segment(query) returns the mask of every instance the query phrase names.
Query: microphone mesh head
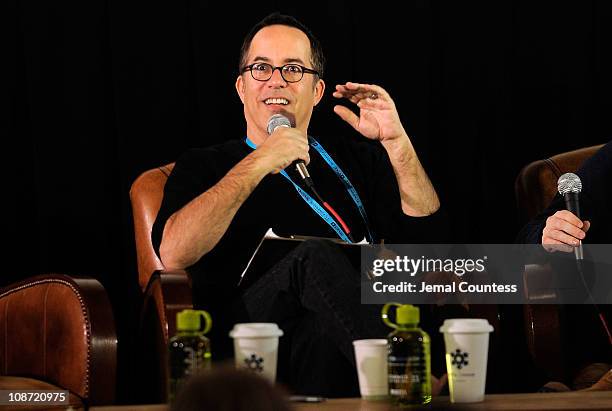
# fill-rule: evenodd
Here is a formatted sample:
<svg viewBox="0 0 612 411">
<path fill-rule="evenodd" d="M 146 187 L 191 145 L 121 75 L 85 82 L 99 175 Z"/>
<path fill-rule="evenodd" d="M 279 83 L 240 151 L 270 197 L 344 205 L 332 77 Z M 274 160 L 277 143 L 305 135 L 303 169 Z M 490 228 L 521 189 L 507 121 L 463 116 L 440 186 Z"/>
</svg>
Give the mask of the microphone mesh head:
<svg viewBox="0 0 612 411">
<path fill-rule="evenodd" d="M 580 178 L 576 174 L 572 173 L 565 173 L 559 177 L 558 182 L 558 192 L 562 195 L 572 192 L 575 193 L 580 193 L 582 188 L 582 184 Z"/>
<path fill-rule="evenodd" d="M 278 127 L 292 127 L 291 120 L 290 122 L 289 118 L 281 114 L 273 114 L 269 119 L 267 127 L 267 131 L 269 135 L 273 133 Z"/>
</svg>

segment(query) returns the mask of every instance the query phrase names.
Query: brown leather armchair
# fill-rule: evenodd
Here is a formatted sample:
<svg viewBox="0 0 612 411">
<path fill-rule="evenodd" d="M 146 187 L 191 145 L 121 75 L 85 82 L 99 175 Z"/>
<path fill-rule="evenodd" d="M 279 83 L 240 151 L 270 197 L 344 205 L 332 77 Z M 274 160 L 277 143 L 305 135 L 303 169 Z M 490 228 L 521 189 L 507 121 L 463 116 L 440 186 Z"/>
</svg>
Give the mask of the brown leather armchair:
<svg viewBox="0 0 612 411">
<path fill-rule="evenodd" d="M 144 300 L 141 314 L 140 341 L 148 343 L 141 352 L 140 367 L 142 371 L 142 383 L 145 390 L 141 399 L 148 402 L 165 402 L 167 398 L 167 350 L 168 338 L 176 332 L 176 314 L 182 310 L 193 307 L 190 280 L 186 271 L 166 271 L 154 250 L 151 239 L 152 227 L 160 208 L 165 184 L 174 166 L 174 162 L 164 166 L 149 170 L 140 175 L 133 183 L 130 192 L 130 198 L 132 206 L 138 263 L 139 283 L 144 294 Z"/>
<path fill-rule="evenodd" d="M 73 278 L 65 275 L 54 274 L 38 276 L 9 286 L 0 291 L 0 389 L 13 390 L 33 389 L 69 391 L 69 403 L 74 409 L 92 405 L 113 404 L 115 397 L 117 350 L 117 339 L 111 306 L 103 286 L 97 280 L 86 278 Z M 67 405 L 57 407 L 64 410 Z M 53 409 L 50 405 L 43 409 Z"/>
<path fill-rule="evenodd" d="M 556 194 L 558 177 L 567 172 L 574 172 L 603 145 L 597 145 L 554 155 L 549 158 L 532 162 L 521 170 L 515 182 L 515 191 L 519 213 L 522 222 L 526 222 L 545 210 Z M 529 350 L 537 366 L 546 372 L 551 379 L 562 380 L 568 378 L 568 372 L 562 359 L 561 344 L 561 337 L 562 323 L 560 315 L 560 307 L 555 305 L 525 305 L 524 312 Z M 525 271 L 524 281 L 528 294 L 530 289 L 537 289 L 537 284 L 552 278 L 550 267 L 537 265 L 527 265 Z"/>
</svg>

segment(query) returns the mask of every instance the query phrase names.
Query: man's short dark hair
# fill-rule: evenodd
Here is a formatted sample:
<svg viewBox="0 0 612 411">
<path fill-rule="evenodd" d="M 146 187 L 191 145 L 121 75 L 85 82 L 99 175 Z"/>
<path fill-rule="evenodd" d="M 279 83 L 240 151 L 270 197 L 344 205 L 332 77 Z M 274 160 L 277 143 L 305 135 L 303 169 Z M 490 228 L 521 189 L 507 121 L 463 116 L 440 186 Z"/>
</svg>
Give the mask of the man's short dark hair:
<svg viewBox="0 0 612 411">
<path fill-rule="evenodd" d="M 288 402 L 286 393 L 281 387 L 272 385 L 269 381 L 262 376 L 245 369 L 237 369 L 233 366 L 223 366 L 202 371 L 189 377 L 178 391 L 176 398 L 170 409 L 172 411 L 228 410 L 245 411 L 290 411 L 292 408 Z"/>
<path fill-rule="evenodd" d="M 302 23 L 293 17 L 276 12 L 267 16 L 253 27 L 244 39 L 240 52 L 239 67 L 239 73 L 246 65 L 246 59 L 253 38 L 259 31 L 265 27 L 275 25 L 282 25 L 296 28 L 304 33 L 308 38 L 310 42 L 311 54 L 311 63 L 313 67 L 319 74 L 319 78 L 322 78 L 324 73 L 325 59 L 321 45 L 318 40 L 310 30 Z"/>
</svg>

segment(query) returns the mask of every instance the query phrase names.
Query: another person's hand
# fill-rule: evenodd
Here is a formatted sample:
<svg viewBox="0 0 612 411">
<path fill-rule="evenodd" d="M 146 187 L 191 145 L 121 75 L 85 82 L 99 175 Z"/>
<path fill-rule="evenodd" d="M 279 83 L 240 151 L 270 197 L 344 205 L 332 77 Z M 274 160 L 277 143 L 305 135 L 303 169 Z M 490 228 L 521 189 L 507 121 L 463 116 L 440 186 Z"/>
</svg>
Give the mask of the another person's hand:
<svg viewBox="0 0 612 411">
<path fill-rule="evenodd" d="M 390 96 L 381 86 L 348 82 L 343 85 L 336 85 L 336 90 L 332 95 L 337 98 L 345 98 L 358 106 L 360 110 L 358 116 L 346 107 L 339 105 L 334 106 L 334 111 L 345 121 L 351 125 L 354 129 L 367 138 L 383 142 L 387 142 L 407 135 L 401 123 L 397 110 L 393 101 Z"/>
<path fill-rule="evenodd" d="M 298 159 L 303 160 L 307 165 L 310 161 L 308 140 L 306 134 L 297 128 L 279 127 L 261 144 L 257 148 L 252 155 L 256 157 L 262 166 L 270 173 L 276 174 Z"/>
<path fill-rule="evenodd" d="M 551 252 L 558 251 L 571 252 L 575 246 L 579 245 L 581 240 L 585 238 L 586 234 L 590 227 L 590 221 L 582 221 L 570 211 L 565 210 L 561 210 L 546 219 L 546 224 L 543 230 L 542 239 L 542 244 L 546 250 Z"/>
</svg>

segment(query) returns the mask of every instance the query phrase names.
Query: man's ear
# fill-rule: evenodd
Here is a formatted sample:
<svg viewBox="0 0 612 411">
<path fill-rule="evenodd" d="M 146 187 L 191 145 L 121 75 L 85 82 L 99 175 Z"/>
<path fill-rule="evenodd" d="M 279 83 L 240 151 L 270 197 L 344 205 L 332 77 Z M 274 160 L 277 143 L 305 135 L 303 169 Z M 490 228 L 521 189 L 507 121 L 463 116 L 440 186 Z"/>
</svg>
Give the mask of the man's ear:
<svg viewBox="0 0 612 411">
<path fill-rule="evenodd" d="M 324 81 L 322 79 L 318 79 L 316 84 L 315 85 L 314 93 L 315 95 L 314 102 L 314 106 L 315 106 L 319 103 L 323 96 L 324 95 L 325 85 Z"/>
<path fill-rule="evenodd" d="M 237 92 L 240 98 L 242 103 L 244 104 L 244 103 L 245 83 L 242 75 L 239 75 L 236 81 L 235 86 Z"/>
</svg>

